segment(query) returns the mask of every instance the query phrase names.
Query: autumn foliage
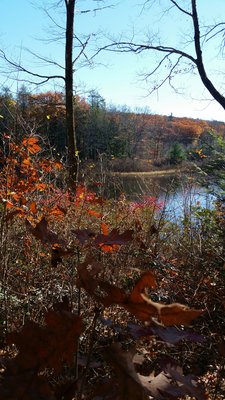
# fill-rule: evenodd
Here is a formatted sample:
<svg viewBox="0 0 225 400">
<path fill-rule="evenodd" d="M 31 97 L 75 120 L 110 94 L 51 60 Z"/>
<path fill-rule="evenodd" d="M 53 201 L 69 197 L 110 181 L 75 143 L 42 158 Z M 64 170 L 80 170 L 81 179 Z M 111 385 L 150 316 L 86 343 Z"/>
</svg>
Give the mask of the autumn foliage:
<svg viewBox="0 0 225 400">
<path fill-rule="evenodd" d="M 210 291 L 217 284 L 217 294 L 223 291 L 219 283 L 220 273 L 203 275 L 199 267 L 191 276 L 182 263 L 171 257 L 169 247 L 167 257 L 158 248 L 159 243 L 165 250 L 168 243 L 163 243 L 160 238 L 161 218 L 157 225 L 157 213 L 161 212 L 163 205 L 153 198 L 145 198 L 141 207 L 135 207 L 123 198 L 116 200 L 116 207 L 112 209 L 112 202 L 101 197 L 97 191 L 90 191 L 84 184 L 79 186 L 74 197 L 62 186 L 63 163 L 44 157 L 40 139 L 36 136 L 27 136 L 17 143 L 7 135 L 2 151 L 1 178 L 1 255 L 3 263 L 1 269 L 1 338 L 2 342 L 0 398 L 6 400 L 44 400 L 81 399 L 104 400 L 179 399 L 189 397 L 201 400 L 207 399 L 207 391 L 201 379 L 190 370 L 191 358 L 187 348 L 189 342 L 191 356 L 198 346 L 205 346 L 209 329 L 208 310 L 220 307 Z M 176 361 L 176 345 L 181 355 L 187 353 L 188 365 L 183 361 L 180 355 Z M 218 358 L 224 355 L 224 345 L 221 340 Z M 187 327 L 196 323 L 200 333 Z M 149 226 L 146 221 L 146 215 L 152 215 Z"/>
</svg>

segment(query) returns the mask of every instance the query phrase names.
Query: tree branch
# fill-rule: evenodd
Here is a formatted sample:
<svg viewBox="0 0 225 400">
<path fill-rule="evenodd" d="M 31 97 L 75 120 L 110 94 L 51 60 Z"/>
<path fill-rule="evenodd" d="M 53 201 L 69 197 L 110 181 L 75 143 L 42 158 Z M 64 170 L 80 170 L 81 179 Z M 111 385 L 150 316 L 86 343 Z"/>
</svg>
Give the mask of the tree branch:
<svg viewBox="0 0 225 400">
<path fill-rule="evenodd" d="M 198 17 L 196 4 L 196 0 L 192 0 L 192 15 L 194 31 L 194 40 L 196 55 L 197 56 L 196 63 L 200 77 L 204 85 L 213 97 L 219 102 L 221 106 L 225 109 L 225 97 L 220 93 L 218 91 L 209 79 L 206 73 L 206 71 L 204 65 L 202 56 L 202 52 L 200 40 L 200 31 Z"/>
<path fill-rule="evenodd" d="M 184 9 L 178 5 L 178 3 L 174 0 L 170 0 L 175 6 L 176 7 L 183 13 L 191 17 L 192 17 L 192 14 Z"/>
<path fill-rule="evenodd" d="M 47 82 L 52 79 L 63 79 L 65 82 L 65 77 L 61 75 L 44 75 L 36 73 L 33 72 L 27 69 L 20 64 L 17 63 L 13 61 L 8 58 L 3 50 L 0 50 L 0 57 L 3 59 L 10 65 L 14 68 L 15 68 L 15 71 L 24 73 L 37 78 L 43 79 L 43 81 L 37 84 L 42 84 Z"/>
</svg>

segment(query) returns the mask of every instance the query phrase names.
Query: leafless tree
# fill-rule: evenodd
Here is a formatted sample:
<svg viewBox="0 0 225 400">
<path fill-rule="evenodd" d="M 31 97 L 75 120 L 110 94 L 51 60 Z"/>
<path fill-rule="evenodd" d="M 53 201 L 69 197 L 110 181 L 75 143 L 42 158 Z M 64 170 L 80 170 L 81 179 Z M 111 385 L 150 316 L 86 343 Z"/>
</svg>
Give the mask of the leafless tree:
<svg viewBox="0 0 225 400">
<path fill-rule="evenodd" d="M 57 34 L 57 40 L 63 40 L 65 52 L 65 63 L 60 64 L 54 60 L 38 54 L 29 50 L 30 54 L 51 67 L 57 67 L 63 74 L 43 74 L 35 72 L 24 66 L 21 61 L 18 62 L 11 58 L 0 48 L 0 58 L 8 64 L 7 74 L 11 74 L 12 79 L 23 81 L 23 82 L 38 85 L 42 85 L 52 80 L 60 80 L 64 81 L 65 93 L 66 121 L 68 152 L 68 168 L 69 184 L 71 188 L 76 188 L 76 184 L 78 177 L 77 150 L 77 146 L 74 115 L 74 76 L 75 66 L 78 61 L 83 56 L 85 60 L 89 63 L 90 61 L 86 53 L 87 47 L 92 35 L 88 35 L 81 37 L 75 33 L 74 26 L 77 0 L 61 0 L 52 2 L 52 8 L 57 9 L 62 6 L 65 11 L 65 26 L 59 25 L 52 15 L 47 9 L 43 9 L 55 27 Z M 103 0 L 94 0 L 93 8 L 79 10 L 79 14 L 95 12 L 111 7 L 111 5 L 105 6 Z M 22 74 L 22 77 L 18 78 L 18 73 Z M 74 49 L 76 49 L 76 55 L 74 55 Z M 49 43 L 52 40 L 48 39 Z"/>
<path fill-rule="evenodd" d="M 145 78 L 148 79 L 155 76 L 166 64 L 168 68 L 167 71 L 168 71 L 164 78 L 156 82 L 151 91 L 157 90 L 167 82 L 173 87 L 172 81 L 175 75 L 188 70 L 189 72 L 194 69 L 197 69 L 200 79 L 213 98 L 225 109 L 225 98 L 222 89 L 216 87 L 213 82 L 209 77 L 206 71 L 206 66 L 203 57 L 203 52 L 204 44 L 213 38 L 222 36 L 221 47 L 222 51 L 223 49 L 225 41 L 225 22 L 220 22 L 204 28 L 204 34 L 200 30 L 200 26 L 196 0 L 190 0 L 185 3 L 189 3 L 189 10 L 184 8 L 181 0 L 165 0 L 165 4 L 168 4 L 168 8 L 165 12 L 167 15 L 173 7 L 177 11 L 188 18 L 191 23 L 192 27 L 191 42 L 194 44 L 193 51 L 187 52 L 186 50 L 187 46 L 173 47 L 163 44 L 158 44 L 154 35 L 149 37 L 145 40 L 137 41 L 133 38 L 130 40 L 118 40 L 112 39 L 111 43 L 105 46 L 104 45 L 104 50 L 120 52 L 132 52 L 138 54 L 147 51 L 153 51 L 161 55 L 159 60 L 153 69 L 146 73 Z M 149 7 L 150 16 L 152 9 L 150 6 L 157 1 L 155 0 L 146 0 L 143 6 L 143 10 Z M 187 62 L 185 68 L 180 67 L 185 60 Z"/>
</svg>

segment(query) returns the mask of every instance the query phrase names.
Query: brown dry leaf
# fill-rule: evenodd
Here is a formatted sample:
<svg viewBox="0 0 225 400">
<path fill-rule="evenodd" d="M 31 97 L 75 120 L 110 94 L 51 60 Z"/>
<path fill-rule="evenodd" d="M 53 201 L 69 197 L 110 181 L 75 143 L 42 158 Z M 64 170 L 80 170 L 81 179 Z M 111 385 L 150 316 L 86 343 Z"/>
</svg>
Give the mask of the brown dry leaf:
<svg viewBox="0 0 225 400">
<path fill-rule="evenodd" d="M 77 267 L 78 277 L 76 283 L 79 288 L 81 288 L 81 287 L 87 291 L 87 293 L 93 296 L 98 283 L 96 279 L 94 279 L 95 276 L 101 269 L 103 267 L 101 263 L 99 263 L 99 270 L 97 267 L 92 270 L 88 270 L 88 267 L 93 264 L 91 263 L 96 261 L 92 260 L 92 257 L 88 257 L 85 262 L 78 264 Z"/>
<path fill-rule="evenodd" d="M 154 302 L 145 295 L 142 293 L 141 295 L 144 301 L 151 307 L 155 309 L 155 313 L 157 316 L 160 322 L 162 322 L 165 326 L 178 325 L 186 325 L 190 324 L 191 321 L 196 318 L 204 312 L 204 310 L 198 310 L 192 309 L 187 306 L 177 303 L 173 303 L 169 305 L 166 305 L 159 303 Z"/>
<path fill-rule="evenodd" d="M 56 399 L 50 385 L 44 377 L 42 376 L 35 375 L 33 371 L 24 371 L 26 372 L 21 372 L 15 375 L 13 374 L 11 375 L 6 373 L 6 372 L 2 375 L 0 383 L 0 398 L 3 400 L 41 400 L 56 400 Z"/>
<path fill-rule="evenodd" d="M 134 356 L 129 352 L 124 352 L 120 344 L 115 343 L 106 350 L 105 357 L 110 363 L 114 369 L 117 377 L 119 397 L 119 400 L 144 400 L 149 399 L 149 395 L 158 400 L 162 400 L 186 398 L 187 394 L 193 396 L 199 400 L 206 400 L 206 396 L 204 392 L 204 388 L 197 382 L 197 377 L 190 375 L 184 376 L 180 367 L 166 363 L 164 366 L 164 370 L 155 376 L 144 376 L 136 372 L 134 364 Z"/>
<path fill-rule="evenodd" d="M 134 303 L 129 301 L 125 301 L 122 306 L 128 311 L 141 321 L 144 322 L 149 321 L 147 322 L 151 322 L 152 318 L 157 318 L 157 310 L 153 307 L 145 302 L 141 303 Z"/>
<path fill-rule="evenodd" d="M 181 395 L 183 391 L 183 398 L 187 395 L 193 397 L 198 400 L 207 400 L 208 398 L 207 394 L 205 392 L 204 388 L 202 384 L 198 382 L 198 378 L 193 375 L 188 375 L 184 376 L 182 372 L 182 368 L 179 367 L 168 363 L 164 368 L 165 373 L 171 378 L 177 382 L 178 382 L 181 393 L 180 395 Z M 173 395 L 173 391 L 172 388 L 168 388 L 166 392 L 167 392 L 168 395 Z"/>
<path fill-rule="evenodd" d="M 58 245 L 66 246 L 66 242 L 62 239 L 60 239 L 56 233 L 51 230 L 48 229 L 48 222 L 44 216 L 36 225 L 34 228 L 31 223 L 27 220 L 26 221 L 26 225 L 28 229 L 33 235 L 36 239 L 40 240 L 43 244 L 47 244 Z"/>
<path fill-rule="evenodd" d="M 104 281 L 93 279 L 93 277 L 87 269 L 85 265 L 78 267 L 78 271 L 79 277 L 77 282 L 79 287 L 83 287 L 87 292 L 106 307 L 117 304 L 123 307 L 140 320 L 144 322 L 146 321 L 151 322 L 153 317 L 166 326 L 177 325 L 188 325 L 192 320 L 196 318 L 204 312 L 204 310 L 195 310 L 181 304 L 177 303 L 166 305 L 154 302 L 142 293 L 146 287 L 156 288 L 156 282 L 152 271 L 148 271 L 142 275 L 136 284 L 130 295 L 127 295 L 123 289 Z"/>
<path fill-rule="evenodd" d="M 68 311 L 50 311 L 46 313 L 45 318 L 46 326 L 41 326 L 31 321 L 26 322 L 21 331 L 10 333 L 7 337 L 7 342 L 10 344 L 15 344 L 19 350 L 18 354 L 13 360 L 12 368 L 14 372 L 23 371 L 29 369 L 37 369 L 41 370 L 47 368 L 53 368 L 58 372 L 63 367 L 63 363 L 71 364 L 73 361 L 74 354 L 77 348 L 77 340 L 83 329 L 81 317 L 75 315 Z"/>
<path fill-rule="evenodd" d="M 146 271 L 137 282 L 135 286 L 130 295 L 129 300 L 133 303 L 143 303 L 143 299 L 141 296 L 141 294 L 145 288 L 156 288 L 157 286 L 154 275 L 153 275 L 152 271 Z"/>
<path fill-rule="evenodd" d="M 136 371 L 132 360 L 133 356 L 129 353 L 123 352 L 120 344 L 116 343 L 109 347 L 105 353 L 105 357 L 110 363 L 114 369 L 117 377 L 118 384 L 119 400 L 148 400 L 148 397 L 140 380 Z"/>
<path fill-rule="evenodd" d="M 101 280 L 97 281 L 97 288 L 104 294 L 100 295 L 96 294 L 95 295 L 96 300 L 101 302 L 105 307 L 108 307 L 114 304 L 116 304 L 123 305 L 123 304 L 126 300 L 126 295 L 123 289 L 121 289 L 116 286 L 109 283 L 105 281 L 99 281 Z"/>
<path fill-rule="evenodd" d="M 8 222 L 12 220 L 15 216 L 24 217 L 25 213 L 23 209 L 19 208 L 18 208 L 15 210 L 11 211 L 7 213 L 6 217 L 6 221 Z"/>
</svg>

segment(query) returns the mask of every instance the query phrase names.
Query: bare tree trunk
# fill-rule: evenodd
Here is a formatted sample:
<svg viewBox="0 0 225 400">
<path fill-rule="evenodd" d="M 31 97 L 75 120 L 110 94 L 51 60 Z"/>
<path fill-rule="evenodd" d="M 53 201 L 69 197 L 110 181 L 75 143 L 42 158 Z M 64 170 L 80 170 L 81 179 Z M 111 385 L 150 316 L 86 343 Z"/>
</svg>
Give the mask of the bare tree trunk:
<svg viewBox="0 0 225 400">
<path fill-rule="evenodd" d="M 199 74 L 202 81 L 204 85 L 210 93 L 215 100 L 225 109 L 225 97 L 219 92 L 218 91 L 207 76 L 203 61 L 202 54 L 200 39 L 200 32 L 199 23 L 196 4 L 196 0 L 192 0 L 192 15 L 194 30 L 194 40 L 197 59 L 196 57 L 196 63 Z"/>
<path fill-rule="evenodd" d="M 77 148 L 76 141 L 75 125 L 74 114 L 73 89 L 73 48 L 74 28 L 74 24 L 75 4 L 76 0 L 65 0 L 66 8 L 66 36 L 65 59 L 65 87 L 66 109 L 66 128 L 67 132 L 68 152 L 68 160 L 69 178 L 68 180 L 71 190 L 75 190 L 77 181 L 77 161 L 76 152 Z"/>
</svg>

